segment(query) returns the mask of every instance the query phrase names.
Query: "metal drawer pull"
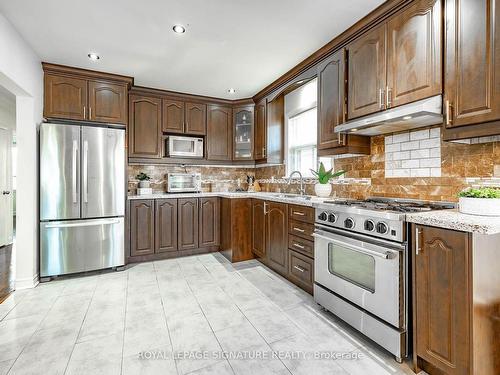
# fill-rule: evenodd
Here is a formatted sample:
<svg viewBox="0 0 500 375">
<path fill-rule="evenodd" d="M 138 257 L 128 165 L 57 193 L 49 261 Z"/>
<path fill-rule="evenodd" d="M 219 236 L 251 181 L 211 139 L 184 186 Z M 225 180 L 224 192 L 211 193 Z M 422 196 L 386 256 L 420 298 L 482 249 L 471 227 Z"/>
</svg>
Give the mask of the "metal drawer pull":
<svg viewBox="0 0 500 375">
<path fill-rule="evenodd" d="M 299 271 L 303 273 L 304 271 L 305 273 L 305 269 L 300 267 L 296 265 L 292 266 Z"/>
<path fill-rule="evenodd" d="M 415 243 L 416 251 L 416 255 L 420 255 L 418 254 L 422 251 L 420 249 L 419 238 L 421 234 L 421 232 L 417 227 L 416 230 L 416 234 Z"/>
<path fill-rule="evenodd" d="M 294 227 L 293 226 L 293 230 L 296 231 L 303 233 L 306 231 L 300 228 Z"/>
<path fill-rule="evenodd" d="M 304 246 L 297 243 L 294 243 L 294 246 L 300 248 L 300 249 L 304 249 L 305 247 Z"/>
<path fill-rule="evenodd" d="M 293 213 L 294 215 L 305 216 L 305 213 L 297 211 L 293 211 Z"/>
</svg>

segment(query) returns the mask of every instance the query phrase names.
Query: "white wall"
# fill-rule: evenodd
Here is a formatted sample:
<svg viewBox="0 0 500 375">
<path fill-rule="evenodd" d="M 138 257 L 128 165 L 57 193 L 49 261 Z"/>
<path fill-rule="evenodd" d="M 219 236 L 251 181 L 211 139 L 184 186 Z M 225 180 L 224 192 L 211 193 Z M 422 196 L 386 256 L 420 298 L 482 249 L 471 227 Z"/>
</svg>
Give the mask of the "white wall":
<svg viewBox="0 0 500 375">
<path fill-rule="evenodd" d="M 43 93 L 43 74 L 39 58 L 4 16 L 0 13 L 0 50 L 2 54 L 0 61 L 0 84 L 16 95 L 16 127 L 19 169 L 17 175 L 17 202 L 16 263 L 16 290 L 36 285 L 38 273 L 37 228 L 37 186 L 37 125 L 42 121 Z"/>
</svg>

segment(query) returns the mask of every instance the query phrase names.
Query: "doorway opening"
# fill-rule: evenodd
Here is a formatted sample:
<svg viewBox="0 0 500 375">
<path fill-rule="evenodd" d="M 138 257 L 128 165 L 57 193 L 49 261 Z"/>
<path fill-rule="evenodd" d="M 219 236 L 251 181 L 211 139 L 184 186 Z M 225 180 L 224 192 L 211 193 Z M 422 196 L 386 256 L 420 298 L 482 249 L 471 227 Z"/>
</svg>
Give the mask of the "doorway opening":
<svg viewBox="0 0 500 375">
<path fill-rule="evenodd" d="M 16 96 L 0 85 L 0 302 L 4 300 L 14 289 L 15 271 L 15 239 L 16 217 L 16 186 L 17 158 L 16 135 Z"/>
</svg>

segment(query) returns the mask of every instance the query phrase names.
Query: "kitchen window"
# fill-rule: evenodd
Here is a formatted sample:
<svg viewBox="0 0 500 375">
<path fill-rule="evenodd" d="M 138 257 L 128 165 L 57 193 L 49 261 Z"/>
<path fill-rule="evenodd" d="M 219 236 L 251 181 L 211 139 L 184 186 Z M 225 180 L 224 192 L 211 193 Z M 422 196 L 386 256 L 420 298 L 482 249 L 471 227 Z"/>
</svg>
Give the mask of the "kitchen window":
<svg viewBox="0 0 500 375">
<path fill-rule="evenodd" d="M 321 158 L 318 161 L 317 151 L 317 79 L 315 79 L 293 91 L 285 96 L 285 137 L 286 143 L 285 152 L 286 174 L 288 177 L 292 171 L 300 171 L 304 177 L 313 177 L 310 169 L 317 169 L 319 161 L 323 162 L 326 168 L 331 168 L 333 163 L 331 158 Z"/>
</svg>

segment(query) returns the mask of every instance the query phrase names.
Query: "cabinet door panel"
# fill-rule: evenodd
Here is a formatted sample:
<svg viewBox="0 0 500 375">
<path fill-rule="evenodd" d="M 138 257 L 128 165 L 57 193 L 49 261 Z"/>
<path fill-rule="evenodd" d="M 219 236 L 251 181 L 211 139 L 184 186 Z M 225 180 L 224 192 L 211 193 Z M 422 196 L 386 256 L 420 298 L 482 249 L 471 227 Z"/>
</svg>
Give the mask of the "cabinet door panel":
<svg viewBox="0 0 500 375">
<path fill-rule="evenodd" d="M 158 253 L 173 251 L 177 251 L 177 199 L 159 199 L 155 201 L 155 251 Z"/>
<path fill-rule="evenodd" d="M 468 292 L 469 288 L 469 238 L 467 233 L 431 227 L 417 226 L 419 251 L 414 257 L 415 261 L 416 331 L 416 349 L 417 355 L 449 374 L 469 374 L 469 310 L 465 307 L 470 305 Z"/>
<path fill-rule="evenodd" d="M 185 103 L 185 133 L 195 135 L 206 135 L 206 126 L 207 122 L 206 115 L 207 107 L 205 104 L 189 103 Z"/>
<path fill-rule="evenodd" d="M 213 105 L 208 106 L 207 141 L 207 160 L 232 160 L 232 113 L 231 108 Z"/>
<path fill-rule="evenodd" d="M 233 151 L 233 160 L 253 160 L 253 152 L 254 144 L 253 140 L 254 134 L 254 109 L 252 106 L 233 109 L 233 132 L 234 136 Z"/>
<path fill-rule="evenodd" d="M 178 249 L 183 250 L 194 249 L 198 248 L 199 241 L 198 237 L 199 233 L 198 198 L 187 198 L 185 199 L 178 199 Z"/>
<path fill-rule="evenodd" d="M 266 99 L 264 99 L 255 105 L 255 120 L 254 143 L 254 154 L 255 160 L 262 160 L 266 158 L 266 142 L 267 118 L 266 103 Z"/>
<path fill-rule="evenodd" d="M 130 248 L 131 256 L 137 256 L 153 254 L 155 249 L 154 236 L 154 200 L 132 200 L 130 204 L 130 242 L 131 240 Z"/>
<path fill-rule="evenodd" d="M 345 50 L 340 50 L 318 66 L 318 94 L 317 99 L 318 121 L 318 149 L 327 149 L 343 145 L 343 138 L 339 133 L 335 133 L 335 127 L 345 122 Z"/>
<path fill-rule="evenodd" d="M 288 222 L 287 205 L 282 203 L 270 202 L 266 202 L 267 208 L 265 237 L 266 235 L 266 247 L 267 261 L 270 267 L 282 275 L 286 276 L 288 269 Z"/>
<path fill-rule="evenodd" d="M 455 127 L 499 120 L 500 116 L 500 55 L 500 5 L 497 0 L 446 0 L 445 10 L 447 22 L 447 26 L 445 34 L 445 95 L 451 106 L 451 116 L 446 127 Z"/>
<path fill-rule="evenodd" d="M 89 81 L 88 85 L 89 93 L 89 120 L 100 122 L 126 124 L 127 122 L 127 87 L 123 85 L 109 83 L 97 81 Z"/>
<path fill-rule="evenodd" d="M 199 203 L 200 204 L 199 211 L 199 247 L 203 247 L 218 246 L 220 243 L 220 199 L 216 197 L 211 198 L 200 198 Z"/>
<path fill-rule="evenodd" d="M 162 154 L 162 148 L 161 109 L 161 100 L 156 98 L 133 95 L 130 95 L 129 102 L 130 119 L 128 137 L 129 135 L 129 157 L 161 158 Z"/>
<path fill-rule="evenodd" d="M 265 245 L 266 247 L 265 238 L 265 220 L 264 205 L 264 201 L 256 199 L 252 199 L 252 252 L 259 257 L 264 258 L 266 257 Z"/>
<path fill-rule="evenodd" d="M 385 44 L 386 25 L 383 24 L 361 36 L 348 47 L 348 118 L 351 119 L 377 112 L 381 110 L 385 109 L 383 95 L 386 79 Z"/>
<path fill-rule="evenodd" d="M 177 100 L 163 99 L 163 122 L 162 126 L 163 132 L 180 134 L 184 133 L 184 124 L 185 120 L 184 115 L 184 103 Z"/>
<path fill-rule="evenodd" d="M 441 94 L 441 2 L 437 0 L 418 0 L 411 6 L 401 13 L 399 13 L 388 22 L 387 69 L 387 107 L 394 107 L 436 95 Z"/>
<path fill-rule="evenodd" d="M 87 92 L 87 81 L 84 79 L 71 78 L 49 74 L 45 74 L 44 87 L 44 116 L 47 117 L 80 120 L 86 120 Z"/>
</svg>

